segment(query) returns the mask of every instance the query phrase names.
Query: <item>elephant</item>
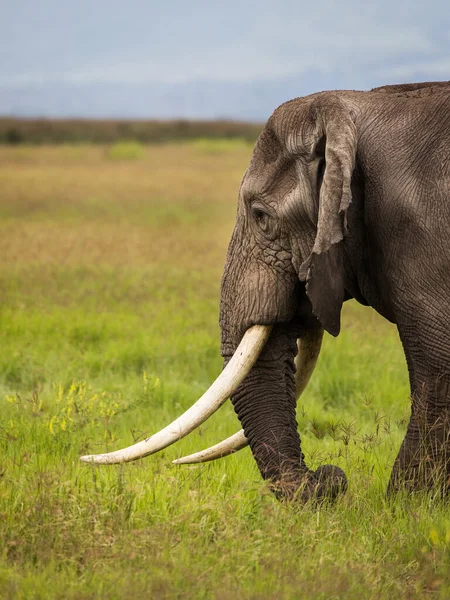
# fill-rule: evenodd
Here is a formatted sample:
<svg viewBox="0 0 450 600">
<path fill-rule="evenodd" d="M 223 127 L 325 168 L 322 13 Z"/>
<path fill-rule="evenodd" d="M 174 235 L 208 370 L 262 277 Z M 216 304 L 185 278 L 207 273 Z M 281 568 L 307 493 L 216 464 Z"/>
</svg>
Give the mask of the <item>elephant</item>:
<svg viewBox="0 0 450 600">
<path fill-rule="evenodd" d="M 396 325 L 405 355 L 410 381 L 411 415 L 406 434 L 392 469 L 387 491 L 429 489 L 437 485 L 443 494 L 449 490 L 450 475 L 450 81 L 385 86 L 366 91 L 326 91 L 290 100 L 277 108 L 262 129 L 240 187 L 236 219 L 223 272 L 220 307 L 221 349 L 225 367 L 213 385 L 189 410 L 162 431 L 122 451 L 81 457 L 86 462 L 117 463 L 152 454 L 188 434 L 230 397 L 243 429 L 224 443 L 174 462 L 201 462 L 223 456 L 249 444 L 261 474 L 279 499 L 305 501 L 312 498 L 335 497 L 348 486 L 344 471 L 328 464 L 313 471 L 306 465 L 296 422 L 296 401 L 314 369 L 324 332 L 339 335 L 342 304 L 351 298 L 371 308 Z"/>
</svg>

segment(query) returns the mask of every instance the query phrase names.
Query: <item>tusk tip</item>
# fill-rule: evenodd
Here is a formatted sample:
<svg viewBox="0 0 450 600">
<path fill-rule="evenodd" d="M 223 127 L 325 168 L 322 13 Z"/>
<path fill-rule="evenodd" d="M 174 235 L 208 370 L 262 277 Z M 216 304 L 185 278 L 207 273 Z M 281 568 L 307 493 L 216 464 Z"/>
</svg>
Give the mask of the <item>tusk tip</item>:
<svg viewBox="0 0 450 600">
<path fill-rule="evenodd" d="M 115 464 L 116 462 L 120 462 L 122 461 L 113 460 L 112 461 L 108 455 L 101 454 L 97 454 L 99 455 L 85 455 L 80 457 L 79 460 L 82 462 L 90 464 Z"/>
<path fill-rule="evenodd" d="M 82 462 L 87 463 L 91 463 L 95 462 L 95 458 L 94 455 L 86 455 L 79 457 L 79 459 Z"/>
</svg>

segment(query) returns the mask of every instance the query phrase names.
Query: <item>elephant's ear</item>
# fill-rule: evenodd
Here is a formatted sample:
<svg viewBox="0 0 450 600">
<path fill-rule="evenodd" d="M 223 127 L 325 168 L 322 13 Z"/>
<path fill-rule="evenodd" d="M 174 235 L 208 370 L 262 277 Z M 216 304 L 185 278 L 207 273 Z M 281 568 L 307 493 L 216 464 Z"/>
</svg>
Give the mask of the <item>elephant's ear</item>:
<svg viewBox="0 0 450 600">
<path fill-rule="evenodd" d="M 325 170 L 320 190 L 317 229 L 314 245 L 310 255 L 300 268 L 299 277 L 306 282 L 306 291 L 312 306 L 313 312 L 328 332 L 336 337 L 340 332 L 340 315 L 345 293 L 344 286 L 343 241 L 347 228 L 347 210 L 351 201 L 351 180 L 355 162 L 356 144 L 356 128 L 350 111 L 337 96 L 328 96 L 315 99 L 310 108 L 310 115 L 315 125 L 315 148 L 322 147 L 325 140 L 324 156 L 325 162 Z"/>
</svg>

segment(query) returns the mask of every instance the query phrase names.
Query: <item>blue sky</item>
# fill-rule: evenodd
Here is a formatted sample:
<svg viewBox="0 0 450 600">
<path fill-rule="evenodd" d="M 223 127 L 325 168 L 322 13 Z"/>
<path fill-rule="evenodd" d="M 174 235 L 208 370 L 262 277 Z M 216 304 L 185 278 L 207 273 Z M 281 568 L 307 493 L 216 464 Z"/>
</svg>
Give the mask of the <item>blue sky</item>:
<svg viewBox="0 0 450 600">
<path fill-rule="evenodd" d="M 101 116 L 103 98 L 105 116 L 190 117 L 225 116 L 239 118 L 251 118 L 253 102 L 255 118 L 262 118 L 268 110 L 268 103 L 329 88 L 363 89 L 390 82 L 438 79 L 450 79 L 450 10 L 443 0 L 424 2 L 386 1 L 366 3 L 354 0 L 306 2 L 285 0 L 252 2 L 231 0 L 227 2 L 198 1 L 80 0 L 73 2 L 49 0 L 16 0 L 2 6 L 2 35 L 0 39 L 0 112 L 10 114 L 71 114 Z M 136 94 L 142 94 L 142 103 L 137 102 Z"/>
</svg>

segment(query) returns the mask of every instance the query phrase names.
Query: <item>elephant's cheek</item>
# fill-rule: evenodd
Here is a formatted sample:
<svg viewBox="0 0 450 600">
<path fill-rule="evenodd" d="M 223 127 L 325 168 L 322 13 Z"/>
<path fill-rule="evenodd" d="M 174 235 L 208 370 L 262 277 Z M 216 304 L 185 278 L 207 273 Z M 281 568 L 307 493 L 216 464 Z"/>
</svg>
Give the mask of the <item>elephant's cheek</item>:
<svg viewBox="0 0 450 600">
<path fill-rule="evenodd" d="M 289 322 L 296 314 L 299 297 L 299 283 L 295 272 L 276 268 L 263 262 L 262 258 L 249 260 L 242 259 L 239 263 L 239 257 L 234 252 L 231 261 L 227 264 L 226 273 L 222 281 L 220 316 L 220 324 L 222 331 L 222 341 L 226 350 L 234 349 L 244 333 L 251 326 L 257 324 L 264 325 Z"/>
</svg>

